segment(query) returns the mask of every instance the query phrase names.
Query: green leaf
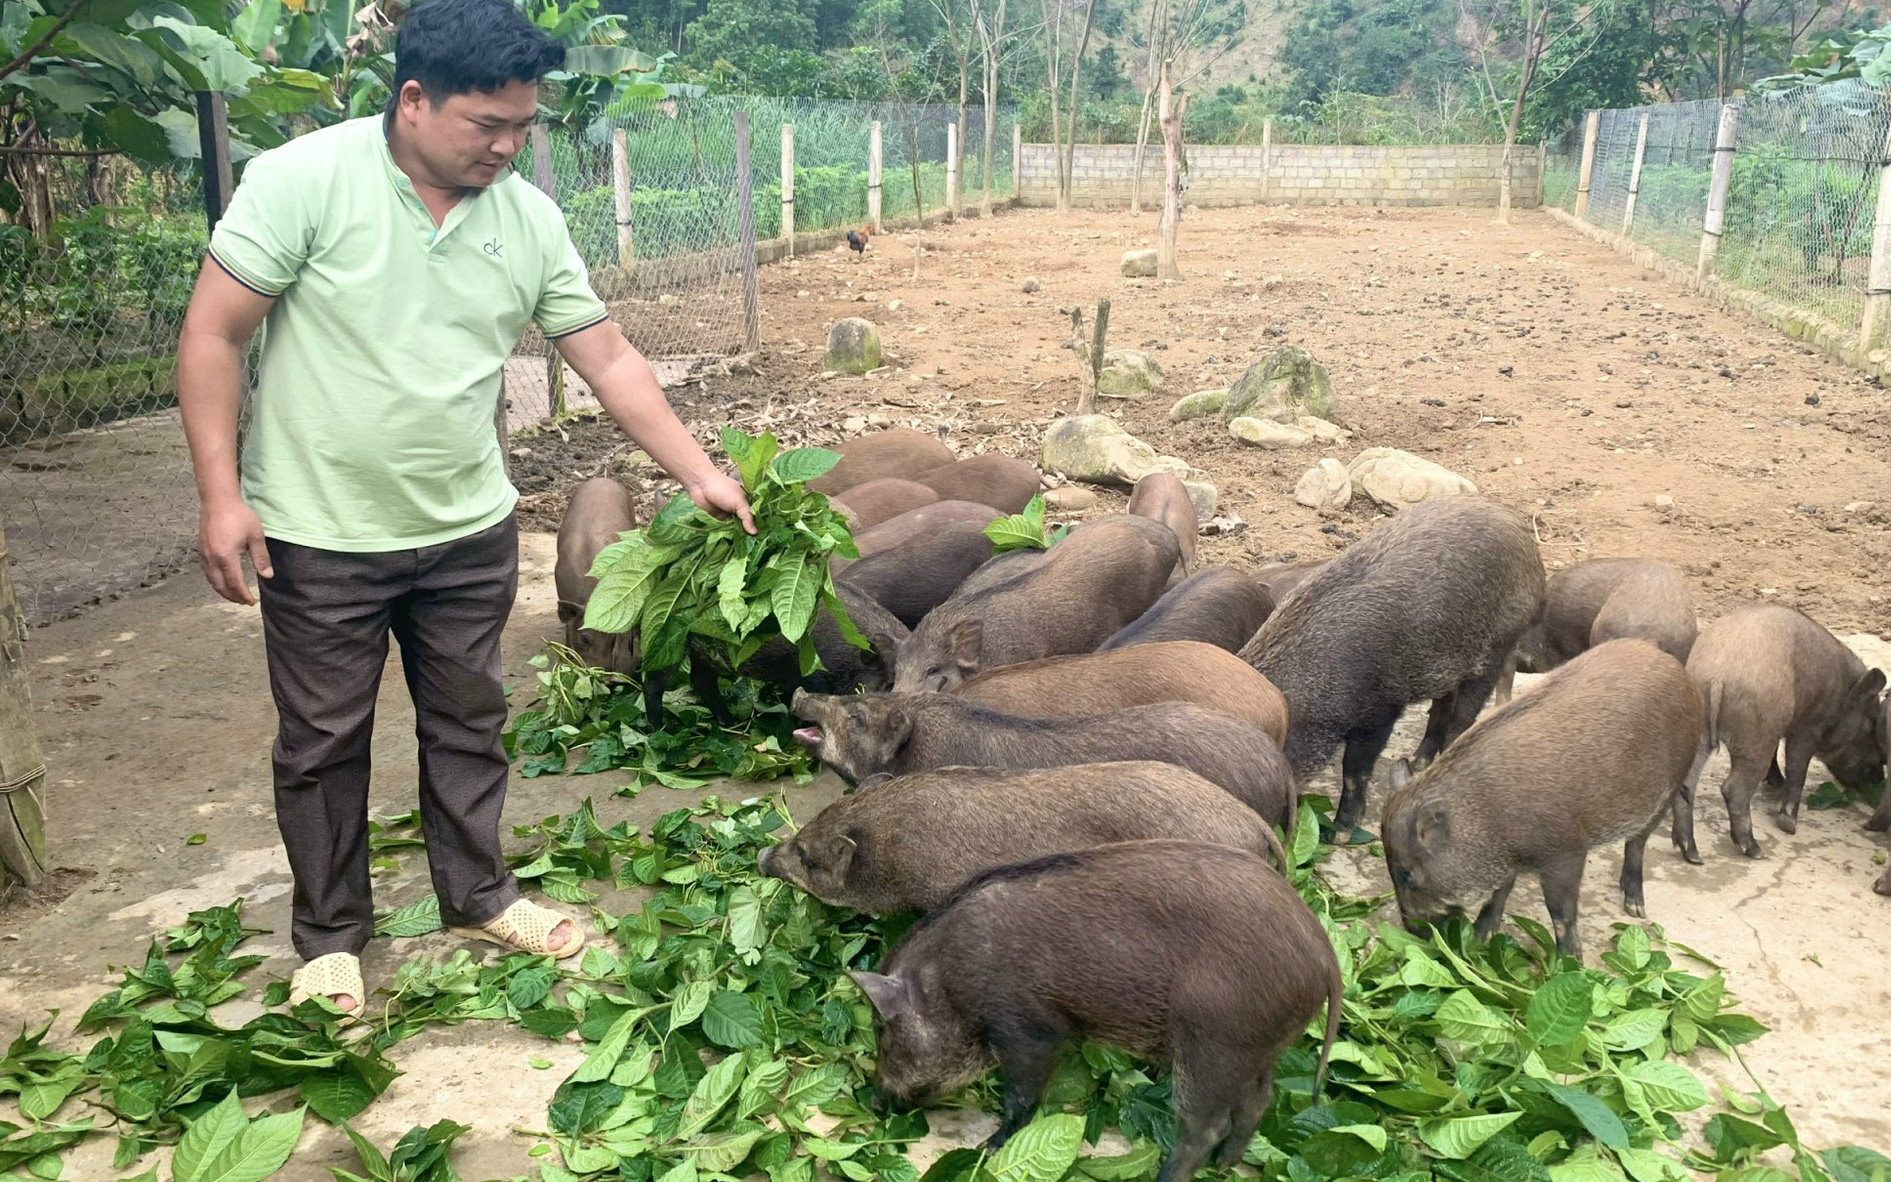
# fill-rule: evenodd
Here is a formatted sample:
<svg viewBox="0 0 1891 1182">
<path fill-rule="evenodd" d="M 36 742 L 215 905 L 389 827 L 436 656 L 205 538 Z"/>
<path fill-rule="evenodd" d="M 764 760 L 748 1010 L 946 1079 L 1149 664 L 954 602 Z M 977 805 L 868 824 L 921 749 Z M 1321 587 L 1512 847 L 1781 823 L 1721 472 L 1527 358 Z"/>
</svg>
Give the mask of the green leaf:
<svg viewBox="0 0 1891 1182">
<path fill-rule="evenodd" d="M 1460 989 L 1447 997 L 1433 1017 L 1446 1037 L 1475 1045 L 1502 1043 L 1514 1037 L 1514 1027 L 1512 1023 L 1477 999 L 1470 991 Z"/>
<path fill-rule="evenodd" d="M 1564 972 L 1550 978 L 1537 988 L 1525 1010 L 1525 1027 L 1539 1045 L 1558 1046 L 1575 1039 L 1583 1030 L 1591 1014 L 1592 985 L 1584 972 Z"/>
<path fill-rule="evenodd" d="M 718 605 L 721 615 L 730 628 L 740 632 L 747 609 L 747 602 L 744 594 L 746 581 L 746 557 L 739 554 L 728 559 L 720 573 L 717 585 Z"/>
<path fill-rule="evenodd" d="M 1417 1127 L 1420 1138 L 1439 1155 L 1448 1159 L 1458 1160 L 1468 1157 L 1493 1136 L 1522 1116 L 1518 1110 L 1499 1114 L 1483 1114 L 1460 1117 L 1420 1120 Z"/>
<path fill-rule="evenodd" d="M 1661 1009 L 1645 1008 L 1611 1015 L 1599 1024 L 1603 1045 L 1612 1050 L 1623 1051 L 1638 1050 L 1647 1047 L 1661 1037 L 1668 1024 L 1668 1017 Z"/>
<path fill-rule="evenodd" d="M 731 947 L 739 954 L 756 950 L 762 945 L 763 931 L 761 904 L 753 889 L 745 884 L 731 890 L 727 906 L 728 936 Z"/>
<path fill-rule="evenodd" d="M 1158 1164 L 1162 1155 L 1160 1147 L 1152 1141 L 1142 1140 L 1136 1142 L 1128 1153 L 1114 1156 L 1087 1156 L 1079 1158 L 1076 1167 L 1080 1173 L 1099 1182 L 1131 1182 L 1148 1177 Z"/>
<path fill-rule="evenodd" d="M 985 527 L 986 536 L 992 540 L 994 554 L 1023 549 L 1048 549 L 1048 544 L 1044 530 L 1044 502 L 1041 494 L 1033 497 L 1021 513 L 998 518 Z"/>
<path fill-rule="evenodd" d="M 1616 941 L 1616 949 L 1634 969 L 1644 968 L 1648 964 L 1652 954 L 1650 940 L 1646 929 L 1638 925 L 1629 925 L 1622 930 Z"/>
<path fill-rule="evenodd" d="M 444 925 L 440 915 L 438 897 L 431 894 L 415 902 L 385 915 L 375 923 L 375 935 L 400 938 L 424 935 L 443 930 Z"/>
<path fill-rule="evenodd" d="M 1891 1159 L 1878 1152 L 1861 1146 L 1845 1145 L 1820 1151 L 1818 1155 L 1835 1182 L 1886 1182 L 1891 1179 Z"/>
<path fill-rule="evenodd" d="M 1401 967 L 1398 976 L 1399 982 L 1407 987 L 1456 988 L 1461 984 L 1454 975 L 1430 957 L 1421 945 L 1407 945 L 1403 951 L 1404 963 Z M 1314 839 L 1317 843 L 1317 825 L 1311 827 L 1314 831 Z"/>
<path fill-rule="evenodd" d="M 194 66 L 203 80 L 205 89 L 227 93 L 244 89 L 251 81 L 263 73 L 263 67 L 255 62 L 227 37 L 207 27 L 183 23 L 170 16 L 160 15 L 153 19 L 152 26 L 171 48 Z"/>
<path fill-rule="evenodd" d="M 760 1014 L 755 1004 L 747 994 L 724 990 L 715 994 L 705 1008 L 702 1017 L 702 1032 L 716 1045 L 730 1049 L 739 1049 L 759 1045 L 762 1041 L 762 1026 Z"/>
<path fill-rule="evenodd" d="M 1659 1111 L 1674 1112 L 1691 1111 L 1705 1106 L 1709 1100 L 1706 1090 L 1693 1073 L 1678 1063 L 1666 1060 L 1657 1060 L 1629 1064 L 1618 1069 L 1618 1073 L 1625 1083 L 1635 1085 L 1624 1089 L 1633 1098 L 1635 1088 L 1639 1088 L 1649 1106 Z"/>
<path fill-rule="evenodd" d="M 1597 1155 L 1593 1148 L 1585 1146 L 1573 1153 L 1561 1163 L 1550 1165 L 1548 1169 L 1552 1182 L 1626 1182 L 1622 1171 L 1615 1163 Z"/>
<path fill-rule="evenodd" d="M 254 54 L 259 54 L 270 45 L 281 13 L 281 0 L 251 0 L 230 23 L 230 30 L 236 41 Z"/>
<path fill-rule="evenodd" d="M 830 1062 L 803 1071 L 783 1095 L 781 1107 L 786 1112 L 819 1106 L 836 1096 L 846 1084 L 849 1072 L 846 1064 Z"/>
<path fill-rule="evenodd" d="M 660 557 L 666 550 L 647 546 L 629 552 L 624 562 L 603 571 L 586 607 L 583 626 L 596 631 L 614 634 L 626 633 L 636 627 L 647 599 L 662 577 L 664 568 Z M 603 561 L 602 555 L 592 569 L 597 570 Z"/>
<path fill-rule="evenodd" d="M 1620 1117 L 1594 1095 L 1580 1088 L 1559 1084 L 1546 1082 L 1541 1085 L 1554 1099 L 1574 1116 L 1589 1134 L 1606 1147 L 1618 1151 L 1630 1145 L 1627 1130 Z"/>
<path fill-rule="evenodd" d="M 1083 1141 L 1084 1119 L 1073 1114 L 1052 1114 L 1040 1116 L 1013 1135 L 989 1161 L 988 1168 L 994 1182 L 1058 1182 L 1077 1160 Z"/>
<path fill-rule="evenodd" d="M 815 570 L 814 555 L 791 553 L 770 561 L 770 566 L 779 572 L 771 597 L 772 607 L 783 637 L 791 642 L 798 642 L 806 632 L 811 621 L 823 574 Z"/>
<path fill-rule="evenodd" d="M 684 1105 L 676 1137 L 686 1140 L 703 1131 L 719 1112 L 736 1094 L 741 1084 L 746 1066 L 744 1055 L 737 1053 L 726 1057 L 703 1076 Z"/>
<path fill-rule="evenodd" d="M 186 1130 L 185 1139 L 208 1120 L 216 1121 L 188 1156 L 181 1141 L 172 1167 L 176 1182 L 262 1182 L 287 1163 L 300 1137 L 306 1109 L 299 1108 L 287 1114 L 264 1114 L 251 1121 L 245 1121 L 233 1089 L 223 1102 Z"/>
<path fill-rule="evenodd" d="M 627 1048 L 631 1037 L 643 1016 L 643 1011 L 631 1010 L 621 1014 L 615 1019 L 603 1038 L 591 1051 L 571 1078 L 577 1083 L 589 1083 L 608 1079 Z"/>
<path fill-rule="evenodd" d="M 804 484 L 825 474 L 840 462 L 840 454 L 828 449 L 816 447 L 805 447 L 787 451 L 774 460 L 770 466 L 770 474 L 781 484 Z"/>
<path fill-rule="evenodd" d="M 1631 1148 L 1616 1149 L 1616 1155 L 1622 1166 L 1635 1182 L 1687 1182 L 1691 1175 L 1680 1162 L 1652 1150 Z"/>
<path fill-rule="evenodd" d="M 747 1158 L 751 1149 L 768 1131 L 760 1127 L 743 1131 L 733 1131 L 705 1134 L 689 1141 L 680 1147 L 683 1152 L 690 1155 L 699 1169 L 717 1173 L 727 1173 Z"/>
<path fill-rule="evenodd" d="M 331 1124 L 339 1124 L 356 1116 L 372 1102 L 377 1094 L 358 1073 L 347 1067 L 340 1067 L 307 1076 L 299 1083 L 298 1092 L 307 1105 L 317 1116 Z"/>
<path fill-rule="evenodd" d="M 204 1182 L 210 1163 L 227 1149 L 233 1147 L 247 1127 L 247 1118 L 236 1095 L 236 1089 L 232 1087 L 221 1101 L 189 1124 L 178 1144 L 173 1160 L 172 1169 L 176 1182 Z"/>
<path fill-rule="evenodd" d="M 678 990 L 671 1003 L 670 1031 L 675 1031 L 695 1021 L 704 1011 L 717 990 L 717 982 L 710 980 L 688 981 Z"/>
</svg>

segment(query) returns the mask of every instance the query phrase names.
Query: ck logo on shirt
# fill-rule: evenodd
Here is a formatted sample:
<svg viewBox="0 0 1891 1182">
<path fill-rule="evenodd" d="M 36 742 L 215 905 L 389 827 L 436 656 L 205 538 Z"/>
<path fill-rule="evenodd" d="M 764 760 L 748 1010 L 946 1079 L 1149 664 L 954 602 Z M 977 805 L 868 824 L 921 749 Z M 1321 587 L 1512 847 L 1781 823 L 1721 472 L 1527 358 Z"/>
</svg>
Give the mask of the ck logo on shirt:
<svg viewBox="0 0 1891 1182">
<path fill-rule="evenodd" d="M 495 239 L 487 242 L 483 247 L 484 251 L 490 256 L 497 258 L 503 258 L 503 245 Z"/>
</svg>

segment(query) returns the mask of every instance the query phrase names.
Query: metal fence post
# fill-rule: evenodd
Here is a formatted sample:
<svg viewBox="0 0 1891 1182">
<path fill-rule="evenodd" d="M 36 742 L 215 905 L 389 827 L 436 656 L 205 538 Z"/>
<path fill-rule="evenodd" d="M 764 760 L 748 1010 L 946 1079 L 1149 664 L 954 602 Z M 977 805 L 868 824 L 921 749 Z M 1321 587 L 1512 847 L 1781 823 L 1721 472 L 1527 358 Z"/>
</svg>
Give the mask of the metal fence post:
<svg viewBox="0 0 1891 1182">
<path fill-rule="evenodd" d="M 760 351 L 759 319 L 759 284 L 757 267 L 752 166 L 752 150 L 748 112 L 739 111 L 734 114 L 738 200 L 739 261 L 743 274 L 744 322 L 746 347 L 749 352 Z"/>
<path fill-rule="evenodd" d="M 229 203 L 233 188 L 233 177 L 229 149 L 226 100 L 222 94 L 208 91 L 197 91 L 196 98 L 203 182 L 203 196 L 208 227 L 213 230 Z"/>
<path fill-rule="evenodd" d="M 1697 279 L 1704 280 L 1713 273 L 1724 224 L 1724 218 L 1730 185 L 1739 111 L 1738 104 L 1728 103 L 1721 107 L 1714 152 L 1714 163 L 1697 269 Z"/>
<path fill-rule="evenodd" d="M 1626 238 L 1631 230 L 1646 147 L 1650 118 L 1650 114 L 1645 110 L 1641 117 L 1625 205 L 1621 233 Z"/>
<path fill-rule="evenodd" d="M 1575 200 L 1574 215 L 1578 220 L 1585 220 L 1590 197 L 1591 182 L 1599 128 L 1600 110 L 1592 110 L 1587 114 L 1584 132 L 1584 141 L 1580 165 L 1578 186 Z"/>
<path fill-rule="evenodd" d="M 627 132 L 621 127 L 612 130 L 612 158 L 618 255 L 619 266 L 627 280 L 635 266 L 633 215 L 631 200 L 631 175 L 627 149 Z"/>
<path fill-rule="evenodd" d="M 1868 352 L 1873 348 L 1885 322 L 1887 305 L 1891 303 L 1891 134 L 1888 134 L 1881 159 L 1870 260 L 1866 286 L 1866 296 L 1860 330 L 1860 350 Z"/>
<path fill-rule="evenodd" d="M 959 187 L 960 171 L 959 148 L 959 125 L 955 120 L 946 124 L 947 141 L 946 152 L 946 210 L 949 217 L 955 218 L 959 211 Z"/>
<path fill-rule="evenodd" d="M 794 125 L 783 123 L 781 130 L 781 231 L 787 242 L 788 257 L 793 258 L 795 253 L 794 162 Z"/>
<path fill-rule="evenodd" d="M 883 133 L 881 121 L 875 120 L 870 123 L 868 174 L 868 216 L 871 227 L 876 233 L 883 231 L 882 205 L 883 201 Z"/>
</svg>

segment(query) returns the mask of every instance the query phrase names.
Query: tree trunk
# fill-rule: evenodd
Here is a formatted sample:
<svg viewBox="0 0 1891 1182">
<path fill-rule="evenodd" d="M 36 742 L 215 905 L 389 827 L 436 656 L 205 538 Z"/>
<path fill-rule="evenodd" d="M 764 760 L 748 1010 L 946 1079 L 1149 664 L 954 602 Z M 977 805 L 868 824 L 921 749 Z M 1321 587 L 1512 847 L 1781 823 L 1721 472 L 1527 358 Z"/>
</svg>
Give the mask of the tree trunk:
<svg viewBox="0 0 1891 1182">
<path fill-rule="evenodd" d="M 1063 210 L 1068 208 L 1069 186 L 1062 147 L 1062 128 L 1059 104 L 1059 40 L 1062 0 L 1043 0 L 1046 47 L 1045 58 L 1046 62 L 1054 168 L 1057 184 L 1056 209 Z"/>
<path fill-rule="evenodd" d="M 8 570 L 3 522 L 0 526 L 0 883 L 12 877 L 31 889 L 44 878 L 45 862 L 43 815 L 44 765 L 33 722 L 26 674 L 24 622 Z"/>
<path fill-rule="evenodd" d="M 1079 87 L 1082 62 L 1090 36 L 1096 0 L 1087 0 L 1084 21 L 1076 55 L 1072 62 L 1068 108 L 1068 131 L 1063 172 L 1074 189 L 1074 157 L 1078 127 L 1078 115 L 1080 103 Z"/>
<path fill-rule="evenodd" d="M 1544 51 L 1549 13 L 1546 5 L 1539 20 L 1527 30 L 1524 44 L 1525 57 L 1516 95 L 1505 126 L 1504 150 L 1501 157 L 1499 199 L 1496 223 L 1509 225 L 1511 207 L 1514 149 L 1528 92 Z"/>
<path fill-rule="evenodd" d="M 1133 167 L 1130 212 L 1137 215 L 1141 212 L 1141 194 L 1146 150 L 1149 140 L 1154 109 L 1155 89 L 1152 85 L 1145 93 L 1139 123 L 1139 130 Z"/>
<path fill-rule="evenodd" d="M 993 212 L 994 158 L 995 160 L 999 61 L 997 53 L 1002 42 L 1006 0 L 1000 0 L 993 25 L 984 36 L 983 91 L 984 107 L 984 159 L 983 182 L 980 205 L 981 216 L 989 218 Z M 982 16 L 979 24 L 984 28 Z"/>
<path fill-rule="evenodd" d="M 1177 237 L 1182 210 L 1181 189 L 1182 155 L 1182 125 L 1187 103 L 1187 95 L 1176 96 L 1173 89 L 1171 62 L 1162 63 L 1159 80 L 1159 122 L 1163 132 L 1165 156 L 1165 184 L 1164 203 L 1158 239 L 1158 278 L 1167 282 L 1181 278 L 1177 258 Z"/>
</svg>

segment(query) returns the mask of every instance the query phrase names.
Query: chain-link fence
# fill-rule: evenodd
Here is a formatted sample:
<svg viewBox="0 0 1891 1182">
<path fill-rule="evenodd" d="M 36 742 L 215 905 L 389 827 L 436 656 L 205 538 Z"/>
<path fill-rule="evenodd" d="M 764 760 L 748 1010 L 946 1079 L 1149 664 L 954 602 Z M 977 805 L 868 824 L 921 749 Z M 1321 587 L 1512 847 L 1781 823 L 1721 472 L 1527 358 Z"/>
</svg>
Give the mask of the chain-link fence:
<svg viewBox="0 0 1891 1182">
<path fill-rule="evenodd" d="M 1721 280 L 1849 332 L 1861 322 L 1872 246 L 1873 214 L 1891 118 L 1891 96 L 1856 80 L 1733 99 L 1739 109 L 1726 209 L 1713 273 Z M 1638 149 L 1642 166 L 1627 236 L 1691 267 L 1699 259 L 1722 103 L 1706 100 L 1599 111 L 1585 220 L 1598 227 L 1621 233 Z M 1579 127 L 1546 143 L 1545 202 L 1572 211 L 1577 203 L 1584 132 Z"/>
<path fill-rule="evenodd" d="M 29 622 L 41 621 L 165 576 L 190 559 L 196 521 L 195 488 L 175 405 L 174 350 L 184 310 L 207 242 L 199 178 L 193 167 L 144 171 L 115 156 L 15 154 L 9 163 L 16 189 L 23 178 L 33 187 L 22 196 L 50 214 L 32 226 L 0 223 L 0 503 L 15 580 Z"/>
</svg>

